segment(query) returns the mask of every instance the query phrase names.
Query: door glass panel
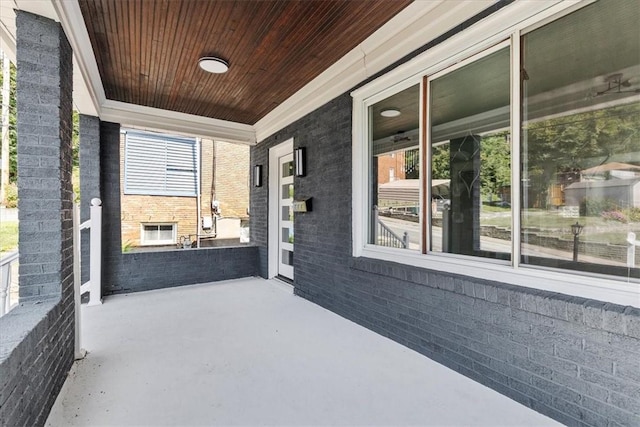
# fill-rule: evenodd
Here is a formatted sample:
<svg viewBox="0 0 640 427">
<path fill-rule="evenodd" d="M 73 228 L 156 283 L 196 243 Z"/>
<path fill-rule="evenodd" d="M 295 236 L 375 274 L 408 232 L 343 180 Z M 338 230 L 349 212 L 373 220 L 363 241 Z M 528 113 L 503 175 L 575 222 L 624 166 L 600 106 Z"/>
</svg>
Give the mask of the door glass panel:
<svg viewBox="0 0 640 427">
<path fill-rule="evenodd" d="M 282 220 L 287 221 L 293 221 L 294 217 L 293 216 L 293 207 L 291 206 L 283 206 L 282 209 Z"/>
<path fill-rule="evenodd" d="M 293 198 L 294 194 L 294 185 L 292 184 L 286 184 L 282 186 L 282 199 L 289 199 Z"/>
<path fill-rule="evenodd" d="M 294 171 L 294 164 L 293 160 L 288 162 L 282 164 L 282 177 L 285 178 L 293 175 Z"/>
<path fill-rule="evenodd" d="M 284 250 L 282 250 L 281 257 L 282 258 L 281 262 L 286 265 L 293 266 L 293 255 L 294 255 L 292 251 Z"/>
<path fill-rule="evenodd" d="M 434 251 L 506 259 L 510 259 L 511 249 L 511 204 L 510 133 L 510 75 L 509 48 L 504 48 L 431 81 L 431 100 L 429 109 L 431 116 L 431 211 L 430 250 Z"/>
<path fill-rule="evenodd" d="M 289 243 L 293 244 L 294 242 L 294 233 L 293 228 L 284 227 L 283 229 L 282 227 L 282 242 L 285 243 Z"/>
</svg>

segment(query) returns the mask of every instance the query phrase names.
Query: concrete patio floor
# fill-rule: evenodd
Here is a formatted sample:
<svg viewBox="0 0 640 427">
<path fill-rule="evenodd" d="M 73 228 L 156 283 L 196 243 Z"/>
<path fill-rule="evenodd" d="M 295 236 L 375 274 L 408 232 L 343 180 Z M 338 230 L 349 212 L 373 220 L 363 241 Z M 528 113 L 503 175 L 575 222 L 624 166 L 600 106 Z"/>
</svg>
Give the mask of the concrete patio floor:
<svg viewBox="0 0 640 427">
<path fill-rule="evenodd" d="M 275 281 L 252 278 L 109 297 L 102 306 L 82 307 L 83 348 L 89 351 L 85 359 L 75 364 L 49 416 L 47 426 L 270 425 L 350 425 L 524 426 L 557 425 L 554 421 L 444 367 L 413 351 L 338 316 L 293 294 L 288 286 Z"/>
</svg>

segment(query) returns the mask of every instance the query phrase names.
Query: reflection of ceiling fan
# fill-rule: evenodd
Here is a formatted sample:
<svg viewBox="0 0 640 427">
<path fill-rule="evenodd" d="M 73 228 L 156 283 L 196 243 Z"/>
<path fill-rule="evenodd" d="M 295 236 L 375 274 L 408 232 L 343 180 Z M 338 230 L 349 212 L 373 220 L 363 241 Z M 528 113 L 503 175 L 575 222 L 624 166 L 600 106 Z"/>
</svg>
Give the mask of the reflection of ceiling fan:
<svg viewBox="0 0 640 427">
<path fill-rule="evenodd" d="M 598 91 L 593 94 L 593 96 L 601 96 L 606 94 L 625 93 L 640 93 L 640 89 L 630 89 L 624 90 L 624 88 L 628 88 L 632 86 L 630 79 L 624 79 L 622 73 L 617 73 L 605 77 L 603 82 L 607 83 L 607 88 L 601 91 Z"/>
</svg>

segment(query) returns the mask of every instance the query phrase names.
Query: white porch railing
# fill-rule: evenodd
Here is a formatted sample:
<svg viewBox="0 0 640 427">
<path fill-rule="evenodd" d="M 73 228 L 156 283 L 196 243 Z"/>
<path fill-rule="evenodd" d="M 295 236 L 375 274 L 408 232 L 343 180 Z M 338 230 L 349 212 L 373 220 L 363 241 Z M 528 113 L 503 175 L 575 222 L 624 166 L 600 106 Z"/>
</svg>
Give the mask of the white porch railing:
<svg viewBox="0 0 640 427">
<path fill-rule="evenodd" d="M 640 241 L 636 240 L 636 234 L 633 232 L 629 232 L 627 236 L 627 242 L 628 246 L 627 251 L 627 267 L 631 268 L 635 268 L 635 258 L 636 246 L 640 246 Z"/>
<path fill-rule="evenodd" d="M 80 210 L 78 204 L 74 204 L 73 215 L 73 244 L 74 250 L 73 263 L 74 285 L 75 321 L 75 359 L 81 359 L 85 357 L 86 352 L 81 346 L 81 295 L 86 292 L 90 292 L 88 305 L 97 305 L 101 304 L 101 200 L 97 198 L 91 199 L 90 219 L 80 224 Z M 81 230 L 90 228 L 90 280 L 81 285 Z"/>
<path fill-rule="evenodd" d="M 77 245 L 74 241 L 74 261 L 78 259 L 78 272 L 75 276 L 80 282 L 81 236 L 81 231 L 85 229 L 90 229 L 90 251 L 89 280 L 80 286 L 79 296 L 89 291 L 89 306 L 102 304 L 101 297 L 101 214 L 102 208 L 100 199 L 95 198 L 91 200 L 90 219 L 78 225 L 74 224 L 74 237 L 77 238 Z M 74 207 L 74 216 L 79 219 L 79 207 L 76 203 Z"/>
<path fill-rule="evenodd" d="M 19 258 L 19 251 L 15 251 L 9 253 L 0 260 L 0 317 L 7 313 L 10 309 L 10 293 L 12 278 L 12 268 L 14 263 L 18 262 Z"/>
<path fill-rule="evenodd" d="M 375 205 L 373 208 L 373 234 L 374 232 L 373 240 L 376 244 L 389 247 L 404 248 L 409 248 L 409 237 L 408 232 L 405 231 L 401 237 L 379 219 L 378 209 Z"/>
</svg>

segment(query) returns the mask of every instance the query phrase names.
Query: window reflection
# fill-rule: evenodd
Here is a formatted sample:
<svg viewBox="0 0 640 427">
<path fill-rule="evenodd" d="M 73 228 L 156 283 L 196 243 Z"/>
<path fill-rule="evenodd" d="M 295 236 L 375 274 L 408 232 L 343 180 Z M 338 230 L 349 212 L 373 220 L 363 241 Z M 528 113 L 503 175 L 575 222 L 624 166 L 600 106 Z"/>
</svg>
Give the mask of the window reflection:
<svg viewBox="0 0 640 427">
<path fill-rule="evenodd" d="M 511 212 L 510 197 L 511 183 L 509 126 L 510 122 L 509 106 L 510 96 L 509 49 L 504 48 L 432 81 L 431 86 L 431 178 L 431 251 L 509 259 L 511 251 Z"/>
<path fill-rule="evenodd" d="M 640 9 L 635 1 L 597 2 L 523 36 L 523 68 L 527 74 L 522 89 L 524 99 L 522 161 L 522 256 L 525 263 L 613 274 L 628 275 L 627 265 L 636 265 L 635 259 L 627 259 L 627 238 L 629 232 L 640 233 L 640 31 L 637 24 L 640 19 Z M 575 223 L 583 227 L 577 236 Z M 630 274 L 638 276 L 636 268 Z"/>
<path fill-rule="evenodd" d="M 373 105 L 369 110 L 371 121 L 369 172 L 370 180 L 369 208 L 371 212 L 368 243 L 384 246 L 415 250 L 419 250 L 421 238 L 420 225 L 420 169 L 419 132 L 419 85 L 415 85 Z"/>
</svg>

